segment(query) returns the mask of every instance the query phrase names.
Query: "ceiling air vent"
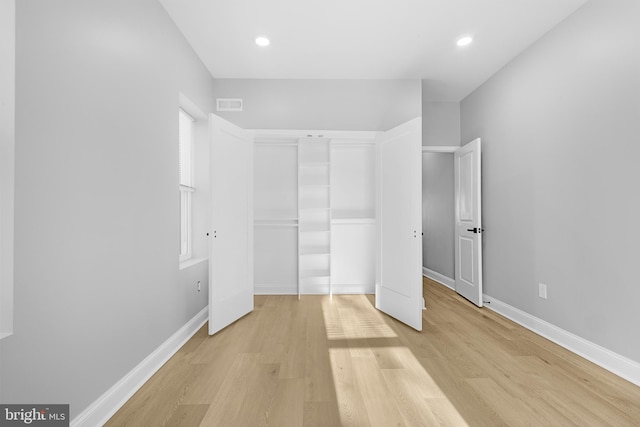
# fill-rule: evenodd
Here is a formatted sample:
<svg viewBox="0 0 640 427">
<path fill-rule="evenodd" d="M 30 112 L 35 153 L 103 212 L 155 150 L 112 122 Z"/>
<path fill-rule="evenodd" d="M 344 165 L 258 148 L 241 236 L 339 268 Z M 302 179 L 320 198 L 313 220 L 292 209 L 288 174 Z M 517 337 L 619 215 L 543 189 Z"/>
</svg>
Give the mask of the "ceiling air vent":
<svg viewBox="0 0 640 427">
<path fill-rule="evenodd" d="M 238 98 L 217 98 L 217 111 L 233 111 L 237 112 L 239 111 L 243 111 L 243 100 Z"/>
</svg>

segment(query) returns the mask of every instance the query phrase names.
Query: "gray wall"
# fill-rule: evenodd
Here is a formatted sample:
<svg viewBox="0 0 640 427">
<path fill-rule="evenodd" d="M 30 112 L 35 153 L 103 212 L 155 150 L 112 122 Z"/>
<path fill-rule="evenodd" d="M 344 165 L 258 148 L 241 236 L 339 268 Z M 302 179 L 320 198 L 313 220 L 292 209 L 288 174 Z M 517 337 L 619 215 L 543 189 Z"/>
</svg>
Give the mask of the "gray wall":
<svg viewBox="0 0 640 427">
<path fill-rule="evenodd" d="M 460 102 L 455 102 L 432 101 L 433 90 L 430 90 L 432 83 L 427 80 L 422 80 L 422 146 L 460 146 Z"/>
<path fill-rule="evenodd" d="M 241 127 L 249 129 L 297 129 L 320 130 L 360 130 L 385 131 L 421 115 L 421 80 L 299 80 L 215 79 L 215 98 L 243 98 L 245 109 L 241 112 L 218 112 L 217 114 Z"/>
<path fill-rule="evenodd" d="M 444 153 L 423 153 L 422 185 L 423 191 L 422 204 L 423 234 L 423 266 L 452 279 L 454 278 L 454 188 L 453 155 Z M 430 81 L 422 80 L 422 146 L 460 146 L 460 102 L 431 101 Z"/>
<path fill-rule="evenodd" d="M 640 363 L 640 341 L 638 337 L 640 289 L 634 269 L 640 257 L 637 215 L 639 211 L 640 153 L 640 51 L 637 44 L 640 39 L 640 2 L 628 0 L 592 0 L 532 46 L 464 100 L 461 107 L 462 137 L 465 142 L 480 136 L 483 141 L 483 212 L 485 230 L 484 265 L 486 293 L 511 305 Z M 539 281 L 548 285 L 548 300 L 537 297 Z"/>
<path fill-rule="evenodd" d="M 206 112 L 213 109 L 213 80 L 156 0 L 47 1 L 23 0 L 17 2 L 16 66 L 15 305 L 14 335 L 0 342 L 0 400 L 4 403 L 47 402 L 71 403 L 71 417 L 78 414 L 207 305 L 206 294 L 180 282 L 207 281 L 206 268 L 178 272 L 178 180 L 177 115 L 180 91 Z"/>
<path fill-rule="evenodd" d="M 452 279 L 454 278 L 454 169 L 453 154 L 445 153 L 423 153 L 422 160 L 422 186 L 423 246 L 423 266 Z"/>
</svg>

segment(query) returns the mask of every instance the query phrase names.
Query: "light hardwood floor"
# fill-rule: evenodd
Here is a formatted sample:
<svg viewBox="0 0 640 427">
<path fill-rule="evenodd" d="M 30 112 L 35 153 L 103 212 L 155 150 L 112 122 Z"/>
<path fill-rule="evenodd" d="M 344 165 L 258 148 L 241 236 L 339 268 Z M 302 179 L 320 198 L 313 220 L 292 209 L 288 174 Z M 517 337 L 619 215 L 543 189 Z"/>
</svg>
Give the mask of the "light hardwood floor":
<svg viewBox="0 0 640 427">
<path fill-rule="evenodd" d="M 371 295 L 305 296 L 300 302 L 293 296 L 255 296 L 255 311 L 212 337 L 202 329 L 113 416 L 106 426 L 223 426 L 227 427 L 280 426 L 565 426 L 640 426 L 640 388 L 610 373 L 486 309 L 478 309 L 443 286 L 425 278 L 424 284 L 427 309 L 423 314 L 425 328 L 419 333 L 376 311 Z"/>
</svg>

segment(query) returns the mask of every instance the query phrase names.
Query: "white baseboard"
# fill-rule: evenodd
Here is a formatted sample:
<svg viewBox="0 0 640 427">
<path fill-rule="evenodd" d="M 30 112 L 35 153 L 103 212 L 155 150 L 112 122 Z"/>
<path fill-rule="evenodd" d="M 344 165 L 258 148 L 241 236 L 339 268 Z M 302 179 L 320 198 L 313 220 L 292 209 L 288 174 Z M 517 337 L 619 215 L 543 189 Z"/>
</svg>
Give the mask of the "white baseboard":
<svg viewBox="0 0 640 427">
<path fill-rule="evenodd" d="M 297 295 L 297 284 L 292 284 L 279 285 L 265 284 L 254 284 L 254 295 Z"/>
<path fill-rule="evenodd" d="M 372 284 L 349 284 L 345 285 L 337 284 L 333 284 L 332 289 L 334 294 L 375 294 L 375 284 L 371 283 Z"/>
<path fill-rule="evenodd" d="M 266 285 L 256 284 L 254 288 L 254 295 L 297 295 L 297 285 Z M 341 284 L 333 284 L 332 289 L 334 294 L 371 294 L 375 292 L 375 284 L 349 284 L 345 285 Z M 303 294 L 317 295 L 328 294 L 328 285 L 309 285 L 304 287 Z"/>
<path fill-rule="evenodd" d="M 640 386 L 640 363 L 625 357 L 589 341 L 534 316 L 509 305 L 485 294 L 483 298 L 491 303 L 485 305 L 485 307 L 546 338 L 555 343 L 636 385 Z"/>
<path fill-rule="evenodd" d="M 71 421 L 70 427 L 92 427 L 104 425 L 150 377 L 164 365 L 208 320 L 208 307 L 205 307 L 195 316 L 141 362 L 101 396 Z"/>
<path fill-rule="evenodd" d="M 423 267 L 423 275 L 433 280 L 442 284 L 450 289 L 455 290 L 455 280 L 425 267 Z"/>
<path fill-rule="evenodd" d="M 332 284 L 332 293 L 337 295 L 342 294 L 370 294 L 375 293 L 375 284 L 351 284 L 347 285 L 339 284 Z M 328 294 L 328 285 L 319 285 L 313 284 L 304 286 L 303 290 L 303 294 L 312 295 L 324 295 Z"/>
</svg>

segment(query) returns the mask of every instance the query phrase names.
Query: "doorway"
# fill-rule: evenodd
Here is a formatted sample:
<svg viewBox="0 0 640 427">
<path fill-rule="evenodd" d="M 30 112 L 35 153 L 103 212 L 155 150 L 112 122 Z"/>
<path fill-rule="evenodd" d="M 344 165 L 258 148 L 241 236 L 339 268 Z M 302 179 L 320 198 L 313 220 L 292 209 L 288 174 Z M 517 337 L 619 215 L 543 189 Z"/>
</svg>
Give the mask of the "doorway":
<svg viewBox="0 0 640 427">
<path fill-rule="evenodd" d="M 423 231 L 423 274 L 450 287 L 477 306 L 482 307 L 482 234 L 481 195 L 481 139 L 477 138 L 461 147 L 423 147 Z"/>
<path fill-rule="evenodd" d="M 455 236 L 455 222 L 454 155 L 454 151 L 460 147 L 422 147 L 422 222 L 423 230 L 422 249 L 423 257 L 422 262 L 424 275 L 455 290 L 455 254 L 454 250 Z"/>
</svg>

